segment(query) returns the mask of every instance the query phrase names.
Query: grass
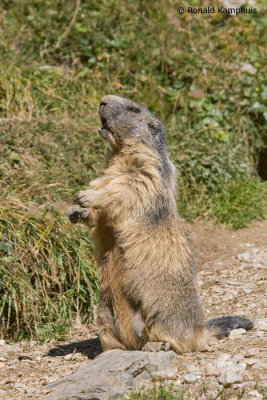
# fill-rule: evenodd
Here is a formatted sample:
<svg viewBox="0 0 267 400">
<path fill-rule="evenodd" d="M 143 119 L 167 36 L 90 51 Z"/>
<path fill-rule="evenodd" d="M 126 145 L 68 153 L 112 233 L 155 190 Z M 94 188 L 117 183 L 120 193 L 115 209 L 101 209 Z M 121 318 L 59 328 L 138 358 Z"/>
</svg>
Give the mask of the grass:
<svg viewBox="0 0 267 400">
<path fill-rule="evenodd" d="M 190 385 L 180 384 L 178 388 L 173 385 L 164 383 L 159 385 L 154 384 L 154 386 L 149 388 L 147 387 L 142 387 L 137 389 L 123 397 L 124 400 L 187 400 L 199 398 L 205 398 L 209 400 L 227 400 L 233 398 L 233 394 L 235 395 L 238 400 L 242 399 L 244 395 L 244 390 L 235 390 L 233 393 L 233 389 L 227 388 L 219 389 L 216 394 L 209 394 L 207 389 L 211 383 L 207 380 L 200 388 L 196 389 L 192 392 L 192 386 L 190 389 Z M 265 393 L 263 388 L 257 388 L 258 391 L 264 395 Z"/>
<path fill-rule="evenodd" d="M 172 385 L 169 385 L 163 384 L 158 387 L 156 385 L 152 388 L 148 389 L 149 388 L 142 388 L 131 393 L 125 397 L 124 396 L 124 400 L 126 398 L 130 400 L 189 400 L 189 398 L 187 394 L 186 393 L 184 388 L 177 390 L 178 389 L 175 390 Z"/>
<path fill-rule="evenodd" d="M 0 298 L 1 335 L 6 338 L 36 337 L 42 341 L 46 336 L 63 335 L 77 316 L 85 322 L 91 320 L 97 297 L 97 282 L 91 242 L 86 229 L 70 225 L 64 213 L 75 192 L 86 187 L 103 167 L 106 147 L 97 134 L 98 121 L 97 108 L 101 96 L 108 93 L 129 97 L 147 106 L 160 117 L 166 128 L 170 156 L 178 169 L 180 189 L 178 203 L 181 216 L 192 220 L 198 217 L 225 224 L 234 229 L 243 227 L 254 220 L 266 218 L 266 184 L 257 175 L 257 162 L 259 151 L 267 142 L 265 127 L 267 115 L 266 98 L 264 1 L 257 2 L 258 14 L 229 17 L 222 15 L 176 15 L 176 1 L 141 2 L 127 1 L 80 1 L 44 0 L 13 0 L 0 3 L 0 175 L 2 186 L 0 197 Z M 246 70 L 245 63 L 249 63 L 255 68 L 254 72 Z M 195 0 L 189 5 L 200 6 Z M 188 2 L 181 0 L 180 4 L 186 6 Z"/>
</svg>

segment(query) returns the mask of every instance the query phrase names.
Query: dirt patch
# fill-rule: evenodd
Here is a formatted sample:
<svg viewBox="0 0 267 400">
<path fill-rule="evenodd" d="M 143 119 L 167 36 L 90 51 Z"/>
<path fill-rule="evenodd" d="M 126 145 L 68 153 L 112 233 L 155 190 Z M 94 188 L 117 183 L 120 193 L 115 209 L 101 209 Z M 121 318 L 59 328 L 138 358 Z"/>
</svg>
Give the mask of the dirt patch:
<svg viewBox="0 0 267 400">
<path fill-rule="evenodd" d="M 222 261 L 236 255 L 241 252 L 245 251 L 249 248 L 254 247 L 258 248 L 266 246 L 267 242 L 267 220 L 255 222 L 246 228 L 235 231 L 231 231 L 224 226 L 215 226 L 210 223 L 205 224 L 200 222 L 196 223 L 192 223 L 184 222 L 184 225 L 189 233 L 195 250 L 197 263 L 199 270 L 210 269 L 209 264 L 210 262 L 213 266 L 216 261 Z"/>
<path fill-rule="evenodd" d="M 222 391 L 232 400 L 240 398 L 245 399 L 264 399 L 261 389 L 267 382 L 266 307 L 266 267 L 262 255 L 266 249 L 267 221 L 257 222 L 244 230 L 230 231 L 224 227 L 216 227 L 199 223 L 186 223 L 186 227 L 191 234 L 199 266 L 199 283 L 204 306 L 208 318 L 224 315 L 240 315 L 247 316 L 255 322 L 255 329 L 245 334 L 241 333 L 234 337 L 219 341 L 211 345 L 207 352 L 188 354 L 179 357 L 177 377 L 172 383 L 177 386 L 183 386 L 191 399 L 214 399 Z M 70 333 L 67 341 L 58 343 L 54 341 L 40 345 L 32 341 L 13 344 L 0 343 L 0 398 L 4 400 L 17 399 L 38 399 L 44 393 L 46 385 L 73 373 L 81 366 L 89 362 L 101 352 L 101 347 L 93 329 L 79 326 Z M 229 376 L 223 378 L 219 366 L 237 364 L 241 378 L 232 384 L 222 382 Z"/>
</svg>

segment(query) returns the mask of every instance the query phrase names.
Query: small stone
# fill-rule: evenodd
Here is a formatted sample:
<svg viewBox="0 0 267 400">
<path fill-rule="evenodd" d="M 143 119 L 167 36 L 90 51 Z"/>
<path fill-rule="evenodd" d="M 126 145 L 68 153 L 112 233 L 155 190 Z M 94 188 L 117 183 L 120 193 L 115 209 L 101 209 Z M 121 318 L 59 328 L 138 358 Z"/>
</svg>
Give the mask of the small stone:
<svg viewBox="0 0 267 400">
<path fill-rule="evenodd" d="M 235 366 L 235 370 L 238 371 L 236 372 L 243 371 L 246 369 L 247 364 L 244 362 L 240 362 Z"/>
<path fill-rule="evenodd" d="M 0 357 L 0 362 L 6 362 L 8 360 L 6 358 L 2 357 Z"/>
<path fill-rule="evenodd" d="M 223 353 L 223 355 L 222 353 L 218 359 L 218 361 L 227 361 L 231 359 L 231 355 L 227 353 Z"/>
<path fill-rule="evenodd" d="M 241 253 L 237 255 L 237 259 L 242 262 L 249 263 L 252 267 L 259 268 L 263 268 L 266 266 L 267 254 L 267 250 L 264 248 L 252 248 L 254 249 L 249 249 L 247 252 Z"/>
<path fill-rule="evenodd" d="M 73 353 L 71 353 L 67 354 L 65 357 L 64 355 L 64 359 L 68 361 L 71 360 L 72 360 L 73 356 Z"/>
<path fill-rule="evenodd" d="M 246 358 L 253 357 L 259 354 L 259 349 L 257 348 L 250 348 L 245 351 L 244 355 Z"/>
<path fill-rule="evenodd" d="M 227 368 L 233 367 L 237 365 L 237 364 L 231 361 L 228 361 L 218 360 L 216 364 L 216 367 L 221 371 Z"/>
<path fill-rule="evenodd" d="M 260 337 L 264 336 L 265 335 L 263 330 L 257 330 L 257 336 Z"/>
<path fill-rule="evenodd" d="M 242 328 L 238 328 L 240 329 L 235 329 L 230 332 L 230 336 L 229 334 L 230 339 L 235 339 L 240 337 L 240 336 L 245 334 L 246 332 L 246 330 Z"/>
<path fill-rule="evenodd" d="M 201 371 L 202 372 L 199 366 L 194 366 L 196 365 L 189 364 L 187 367 L 189 373 L 191 373 L 197 375 L 201 375 Z"/>
<path fill-rule="evenodd" d="M 267 361 L 263 360 L 258 360 L 258 362 L 257 363 L 253 365 L 253 368 L 261 369 L 265 371 L 267 370 Z"/>
<path fill-rule="evenodd" d="M 236 383 L 242 383 L 243 381 L 243 377 L 240 375 L 239 375 L 233 370 L 229 368 L 230 369 L 225 369 L 221 374 L 219 378 L 219 382 L 225 386 L 229 386 Z"/>
<path fill-rule="evenodd" d="M 4 346 L 6 344 L 5 340 L 1 339 L 0 342 L 0 346 Z"/>
<path fill-rule="evenodd" d="M 222 296 L 222 298 L 223 301 L 228 301 L 234 299 L 234 297 L 235 297 L 233 293 L 228 293 Z"/>
<path fill-rule="evenodd" d="M 248 72 L 250 74 L 255 75 L 257 71 L 258 70 L 249 63 L 242 63 L 241 66 L 241 71 L 246 72 Z"/>
<path fill-rule="evenodd" d="M 32 356 L 26 353 L 21 353 L 18 355 L 18 359 L 21 360 L 32 360 Z"/>
<path fill-rule="evenodd" d="M 258 330 L 263 331 L 267 331 L 267 322 L 263 320 L 259 320 L 258 322 L 257 320 L 257 324 Z"/>
<path fill-rule="evenodd" d="M 26 385 L 20 382 L 15 382 L 14 385 L 15 388 L 19 389 L 23 389 L 25 392 L 26 386 Z"/>
<path fill-rule="evenodd" d="M 193 374 L 186 374 L 184 378 L 185 378 L 185 381 L 189 383 L 193 383 L 199 379 L 199 376 L 197 376 Z"/>
<path fill-rule="evenodd" d="M 177 373 L 174 371 L 157 371 L 151 374 L 154 379 L 157 380 L 163 381 L 168 380 L 176 380 L 177 378 Z"/>
<path fill-rule="evenodd" d="M 7 358 L 7 359 L 16 357 L 18 352 L 19 354 L 22 350 L 22 349 L 19 344 L 13 343 L 15 344 L 1 344 L 0 347 L 0 351 L 1 357 Z"/>
<path fill-rule="evenodd" d="M 242 354 L 238 354 L 232 357 L 232 361 L 236 363 L 240 363 L 239 362 L 244 360 L 244 356 Z"/>
<path fill-rule="evenodd" d="M 211 364 L 208 364 L 206 367 L 206 376 L 220 376 L 220 372 L 218 368 L 215 366 Z"/>
<path fill-rule="evenodd" d="M 261 394 L 256 390 L 253 390 L 248 393 L 249 397 L 250 395 L 249 400 L 261 400 L 263 399 L 263 395 Z"/>
</svg>

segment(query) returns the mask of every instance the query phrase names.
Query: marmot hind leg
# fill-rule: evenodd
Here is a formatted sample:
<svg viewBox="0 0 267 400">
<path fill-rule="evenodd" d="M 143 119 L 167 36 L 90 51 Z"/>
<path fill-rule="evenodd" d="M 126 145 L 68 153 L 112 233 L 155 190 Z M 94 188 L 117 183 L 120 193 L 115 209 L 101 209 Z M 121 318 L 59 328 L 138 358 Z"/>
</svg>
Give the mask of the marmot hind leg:
<svg viewBox="0 0 267 400">
<path fill-rule="evenodd" d="M 119 349 L 126 350 L 126 348 L 123 343 L 118 340 L 118 339 L 114 334 L 111 329 L 108 325 L 107 325 L 100 327 L 99 335 L 101 344 L 103 351 L 106 351 L 114 349 Z"/>
<path fill-rule="evenodd" d="M 104 302 L 100 300 L 98 311 L 97 321 L 99 328 L 99 335 L 101 344 L 104 351 L 115 349 L 121 349 L 126 350 L 125 345 L 121 341 L 118 334 L 112 310 L 108 304 L 104 304 Z"/>
</svg>

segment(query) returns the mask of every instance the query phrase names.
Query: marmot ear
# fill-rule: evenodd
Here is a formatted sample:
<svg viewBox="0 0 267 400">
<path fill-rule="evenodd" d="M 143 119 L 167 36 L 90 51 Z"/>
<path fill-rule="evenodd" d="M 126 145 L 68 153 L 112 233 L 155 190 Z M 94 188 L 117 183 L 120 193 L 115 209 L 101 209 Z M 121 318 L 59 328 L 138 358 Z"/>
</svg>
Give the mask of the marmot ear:
<svg viewBox="0 0 267 400">
<path fill-rule="evenodd" d="M 161 132 L 162 127 L 161 126 L 161 125 L 159 121 L 152 121 L 147 124 L 147 125 L 149 129 L 149 130 L 153 136 L 154 136 Z"/>
</svg>

